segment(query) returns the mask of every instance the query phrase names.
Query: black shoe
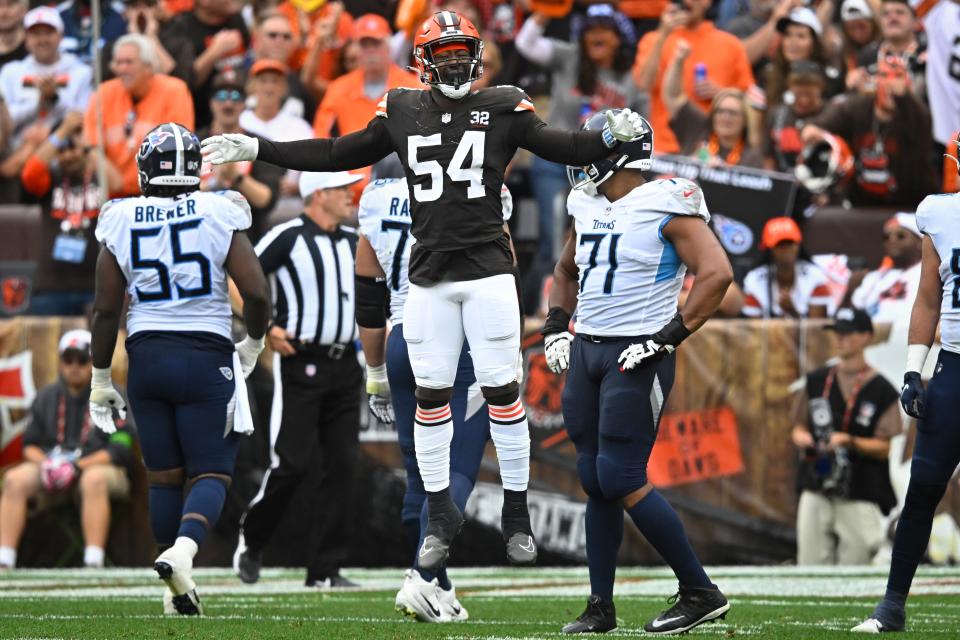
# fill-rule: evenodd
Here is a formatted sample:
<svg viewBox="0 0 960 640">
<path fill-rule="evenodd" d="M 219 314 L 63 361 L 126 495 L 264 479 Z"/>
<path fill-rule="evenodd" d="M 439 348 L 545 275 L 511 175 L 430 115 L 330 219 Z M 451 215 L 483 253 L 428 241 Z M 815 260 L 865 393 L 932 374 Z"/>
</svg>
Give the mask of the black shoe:
<svg viewBox="0 0 960 640">
<path fill-rule="evenodd" d="M 730 606 L 723 594 L 716 588 L 701 588 L 685 587 L 681 585 L 678 592 L 667 601 L 674 605 L 646 625 L 644 629 L 647 633 L 666 635 L 679 634 L 684 633 L 703 623 L 725 618 L 726 613 Z"/>
<path fill-rule="evenodd" d="M 520 566 L 533 565 L 537 559 L 537 547 L 532 532 L 527 504 L 526 492 L 512 491 L 505 489 L 501 523 L 502 532 L 506 547 L 507 558 L 511 564 Z"/>
<path fill-rule="evenodd" d="M 342 576 L 339 573 L 333 576 L 322 578 L 314 578 L 308 577 L 304 585 L 309 588 L 315 588 L 321 590 L 344 589 L 352 589 L 359 588 L 360 585 Z"/>
<path fill-rule="evenodd" d="M 244 583 L 251 584 L 255 583 L 259 580 L 261 567 L 261 559 L 260 552 L 247 547 L 242 532 L 241 532 L 238 540 L 238 544 L 233 557 L 233 569 L 236 574 Z"/>
<path fill-rule="evenodd" d="M 589 633 L 606 633 L 617 628 L 615 607 L 613 602 L 604 603 L 598 595 L 590 595 L 585 611 L 574 621 L 564 626 L 562 632 L 566 634 Z"/>
<path fill-rule="evenodd" d="M 452 501 L 448 500 L 442 509 L 434 509 L 432 504 L 428 504 L 428 521 L 423 542 L 418 552 L 417 566 L 429 571 L 434 571 L 445 565 L 449 555 L 450 546 L 462 527 L 464 520 L 462 513 Z"/>
</svg>

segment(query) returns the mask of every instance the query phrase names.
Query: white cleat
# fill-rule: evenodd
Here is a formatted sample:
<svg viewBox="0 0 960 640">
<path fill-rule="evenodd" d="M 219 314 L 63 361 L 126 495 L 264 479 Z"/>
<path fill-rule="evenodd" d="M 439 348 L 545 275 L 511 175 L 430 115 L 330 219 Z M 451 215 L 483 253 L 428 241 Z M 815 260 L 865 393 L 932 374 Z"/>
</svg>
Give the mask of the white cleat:
<svg viewBox="0 0 960 640">
<path fill-rule="evenodd" d="M 864 633 L 877 634 L 886 631 L 882 623 L 878 620 L 874 618 L 870 618 L 851 629 L 851 632 L 858 633 Z"/>
<path fill-rule="evenodd" d="M 174 616 L 179 615 L 173 602 L 174 595 L 169 588 L 164 588 L 163 599 L 163 616 Z"/>
<path fill-rule="evenodd" d="M 202 611 L 194 582 L 191 577 L 192 559 L 185 554 L 177 552 L 175 547 L 171 547 L 159 556 L 154 563 L 154 569 L 167 586 L 172 596 L 171 600 L 175 611 L 180 615 L 201 615 Z"/>
<path fill-rule="evenodd" d="M 461 605 L 456 596 L 455 588 L 452 585 L 450 590 L 444 590 L 441 588 L 437 587 L 437 594 L 440 605 L 441 614 L 445 620 L 456 622 L 466 621 L 469 617 L 468 611 Z"/>
<path fill-rule="evenodd" d="M 395 599 L 395 609 L 403 615 L 414 618 L 419 621 L 437 623 L 448 621 L 443 614 L 438 594 L 437 580 L 425 581 L 418 572 L 409 568 L 405 573 L 404 582 Z"/>
</svg>

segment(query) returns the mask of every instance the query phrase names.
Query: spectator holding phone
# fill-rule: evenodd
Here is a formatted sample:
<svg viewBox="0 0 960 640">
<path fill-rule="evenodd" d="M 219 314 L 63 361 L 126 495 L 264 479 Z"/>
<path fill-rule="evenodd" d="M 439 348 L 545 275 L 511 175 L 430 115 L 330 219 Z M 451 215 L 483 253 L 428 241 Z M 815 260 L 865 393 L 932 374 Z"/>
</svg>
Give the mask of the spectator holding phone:
<svg viewBox="0 0 960 640">
<path fill-rule="evenodd" d="M 24 18 L 27 49 L 31 52 L 25 59 L 8 63 L 0 72 L 0 92 L 7 105 L 13 124 L 13 145 L 17 147 L 27 129 L 45 126 L 49 127 L 63 119 L 68 111 L 85 111 L 92 89 L 92 70 L 71 54 L 59 52 L 64 27 L 57 9 L 42 6 L 29 11 Z"/>
</svg>

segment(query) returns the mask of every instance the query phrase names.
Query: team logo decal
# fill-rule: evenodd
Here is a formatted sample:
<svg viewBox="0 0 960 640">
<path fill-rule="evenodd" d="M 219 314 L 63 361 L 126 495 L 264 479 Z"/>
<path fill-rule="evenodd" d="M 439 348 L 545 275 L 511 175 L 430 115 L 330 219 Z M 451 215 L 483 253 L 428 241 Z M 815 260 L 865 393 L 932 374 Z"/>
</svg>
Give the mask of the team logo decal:
<svg viewBox="0 0 960 640">
<path fill-rule="evenodd" d="M 220 367 L 220 372 L 228 381 L 233 379 L 233 372 L 231 368 L 227 367 Z"/>
<path fill-rule="evenodd" d="M 451 122 L 452 116 L 450 113 L 444 113 L 441 117 L 441 122 L 445 124 L 447 124 Z"/>
<path fill-rule="evenodd" d="M 722 244 L 727 251 L 735 255 L 742 255 L 747 253 L 754 244 L 754 235 L 751 229 L 745 224 L 733 218 L 718 214 L 713 214 L 711 218 L 716 232 Z"/>
<path fill-rule="evenodd" d="M 144 156 L 150 151 L 158 147 L 166 140 L 174 137 L 174 133 L 164 130 L 151 132 L 143 141 L 139 151 L 140 156 Z"/>
</svg>

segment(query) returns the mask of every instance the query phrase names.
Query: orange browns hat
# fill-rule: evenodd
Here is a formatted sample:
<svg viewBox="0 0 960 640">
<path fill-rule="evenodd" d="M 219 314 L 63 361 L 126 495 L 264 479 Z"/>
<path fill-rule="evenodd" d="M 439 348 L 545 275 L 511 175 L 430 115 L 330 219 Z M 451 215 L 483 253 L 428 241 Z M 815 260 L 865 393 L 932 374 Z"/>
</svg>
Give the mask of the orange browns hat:
<svg viewBox="0 0 960 640">
<path fill-rule="evenodd" d="M 286 65 L 279 61 L 270 59 L 262 59 L 255 62 L 250 69 L 250 76 L 255 76 L 265 72 L 271 71 L 279 73 L 286 76 L 288 72 L 288 69 Z"/>
<path fill-rule="evenodd" d="M 531 10 L 552 18 L 559 18 L 564 17 L 570 13 L 573 4 L 573 0 L 532 0 L 531 5 Z"/>
<path fill-rule="evenodd" d="M 798 243 L 802 243 L 802 234 L 800 228 L 794 220 L 788 217 L 776 217 L 768 220 L 764 226 L 762 236 L 760 249 L 770 249 L 782 242 L 787 241 L 792 241 Z"/>
<path fill-rule="evenodd" d="M 379 40 L 383 40 L 388 38 L 393 34 L 389 24 L 386 19 L 379 15 L 375 14 L 364 14 L 355 20 L 352 28 L 351 37 L 354 40 L 359 40 L 365 38 Z"/>
</svg>

